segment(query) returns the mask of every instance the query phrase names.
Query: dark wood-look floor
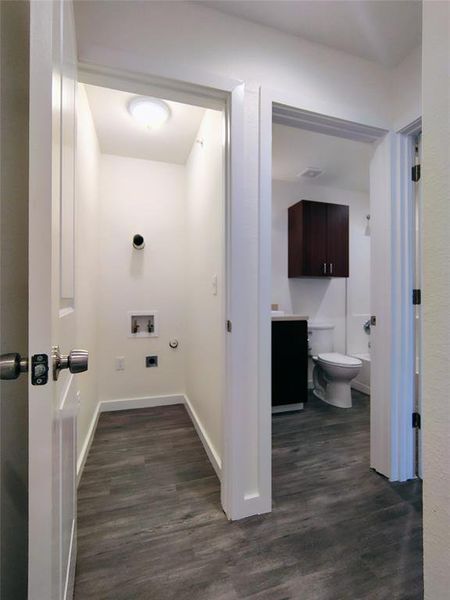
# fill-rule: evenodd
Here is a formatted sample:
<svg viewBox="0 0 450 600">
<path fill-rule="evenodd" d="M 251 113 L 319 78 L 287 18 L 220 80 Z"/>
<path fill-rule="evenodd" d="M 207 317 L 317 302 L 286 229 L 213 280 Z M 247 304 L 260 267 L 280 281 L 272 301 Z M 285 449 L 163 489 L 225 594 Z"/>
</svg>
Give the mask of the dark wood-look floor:
<svg viewBox="0 0 450 600">
<path fill-rule="evenodd" d="M 369 469 L 369 398 L 355 392 L 352 410 L 336 409 L 312 398 L 304 412 L 279 415 L 273 418 L 273 462 L 274 512 L 229 524 L 219 506 L 219 483 L 183 406 L 173 406 L 102 414 L 79 488 L 78 517 L 78 553 L 75 600 L 291 600 L 417 600 L 422 598 L 421 483 L 392 484 Z"/>
</svg>

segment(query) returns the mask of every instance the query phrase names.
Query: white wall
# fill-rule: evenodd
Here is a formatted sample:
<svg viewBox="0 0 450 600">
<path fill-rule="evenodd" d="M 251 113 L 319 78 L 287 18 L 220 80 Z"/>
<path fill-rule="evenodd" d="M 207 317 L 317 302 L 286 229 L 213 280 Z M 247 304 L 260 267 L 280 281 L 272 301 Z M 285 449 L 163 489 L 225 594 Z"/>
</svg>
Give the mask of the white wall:
<svg viewBox="0 0 450 600">
<path fill-rule="evenodd" d="M 448 599 L 450 586 L 450 420 L 449 400 L 450 378 L 449 362 L 450 350 L 450 201 L 450 123 L 449 119 L 450 103 L 450 46 L 449 42 L 450 20 L 450 3 L 425 0 L 423 8 L 423 195 L 424 217 L 423 229 L 424 245 L 424 340 L 423 349 L 424 363 L 423 426 L 424 518 L 424 535 L 425 599 L 430 600 Z"/>
<path fill-rule="evenodd" d="M 257 81 L 261 84 L 277 90 L 286 90 L 302 99 L 303 108 L 377 126 L 388 126 L 391 120 L 389 72 L 375 63 L 247 21 L 187 2 L 119 2 L 109 3 L 84 1 L 75 3 L 79 56 L 82 61 L 104 64 L 143 73 L 159 72 L 162 64 L 167 72 L 173 71 L 182 80 L 189 79 L 189 73 L 195 70 L 247 81 Z"/>
<path fill-rule="evenodd" d="M 185 277 L 184 272 L 185 238 L 184 210 L 185 198 L 185 166 L 102 154 L 100 164 L 100 189 L 101 211 L 98 223 L 98 243 L 100 247 L 100 265 L 98 306 L 99 364 L 98 375 L 100 400 L 112 400 L 184 393 L 184 361 Z M 159 338 L 128 338 L 129 325 L 128 310 L 158 310 L 159 326 Z M 133 249 L 132 239 L 135 232 L 144 235 L 146 245 L 143 250 Z M 158 368 L 145 368 L 145 355 L 158 355 L 159 364 Z M 119 355 L 125 357 L 125 370 L 117 371 L 114 362 Z M 179 339 L 179 349 L 173 350 L 168 345 L 171 338 Z"/>
<path fill-rule="evenodd" d="M 204 143 L 194 143 L 186 165 L 186 250 L 185 254 L 186 296 L 186 334 L 185 338 L 186 354 L 186 394 L 208 436 L 219 461 L 222 454 L 222 412 L 224 389 L 225 364 L 224 261 L 225 210 L 224 201 L 224 126 L 223 113 L 207 109 L 196 138 Z M 217 278 L 217 291 L 215 294 L 213 278 Z"/>
<path fill-rule="evenodd" d="M 75 288 L 76 316 L 77 320 L 76 333 L 78 346 L 89 350 L 89 370 L 76 380 L 80 391 L 80 408 L 78 416 L 78 457 L 82 451 L 88 436 L 89 429 L 97 407 L 98 397 L 97 381 L 99 368 L 97 334 L 98 266 L 99 246 L 98 242 L 99 228 L 99 173 L 100 155 L 98 142 L 84 87 L 80 83 L 78 87 L 77 106 L 76 202 L 76 234 L 75 249 L 76 255 Z"/>
<path fill-rule="evenodd" d="M 260 86 L 280 91 L 288 103 L 306 109 L 365 124 L 389 128 L 392 123 L 392 85 L 390 72 L 371 62 L 281 33 L 272 29 L 247 22 L 189 2 L 107 2 L 75 2 L 79 59 L 84 62 L 116 69 L 220 87 L 220 78 L 232 78 L 245 82 L 244 117 L 241 129 L 245 147 L 242 163 L 244 181 L 242 197 L 236 199 L 234 240 L 233 293 L 239 302 L 231 305 L 230 314 L 233 320 L 233 342 L 237 347 L 233 357 L 233 397 L 240 407 L 239 426 L 239 480 L 233 481 L 236 488 L 235 498 L 240 494 L 239 507 L 233 513 L 235 517 L 267 511 L 271 503 L 262 490 L 270 489 L 266 466 L 270 444 L 261 437 L 258 426 L 262 419 L 258 390 L 258 368 L 267 369 L 267 365 L 259 364 L 258 348 L 254 341 L 259 339 L 258 302 L 259 202 Z M 263 457 L 261 453 L 263 445 L 267 449 Z"/>
<path fill-rule="evenodd" d="M 369 194 L 306 183 L 294 183 L 274 180 L 272 188 L 272 302 L 279 304 L 280 309 L 292 313 L 309 315 L 310 320 L 323 320 L 332 322 L 335 326 L 334 337 L 335 351 L 352 353 L 367 352 L 369 337 L 364 332 L 362 326 L 369 316 L 370 310 L 370 237 L 368 232 L 366 215 L 370 213 Z M 302 199 L 349 205 L 350 215 L 350 276 L 348 280 L 341 278 L 288 278 L 288 207 Z M 346 349 L 346 320 L 348 340 Z M 346 319 L 346 294 L 348 310 Z"/>
<path fill-rule="evenodd" d="M 390 71 L 391 85 L 392 121 L 392 130 L 398 131 L 413 122 L 422 115 L 422 102 L 421 91 L 422 69 L 422 49 L 420 45 L 396 67 Z"/>
</svg>

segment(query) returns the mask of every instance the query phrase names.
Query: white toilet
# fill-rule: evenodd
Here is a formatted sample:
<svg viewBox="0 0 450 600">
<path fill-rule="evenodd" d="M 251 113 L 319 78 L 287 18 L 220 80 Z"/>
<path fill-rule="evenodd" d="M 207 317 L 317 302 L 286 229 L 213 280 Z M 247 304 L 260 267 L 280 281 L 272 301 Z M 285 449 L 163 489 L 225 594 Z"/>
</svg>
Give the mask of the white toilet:
<svg viewBox="0 0 450 600">
<path fill-rule="evenodd" d="M 340 408 L 352 408 L 351 387 L 351 382 L 358 374 L 362 365 L 362 360 L 339 353 L 333 352 L 333 344 L 334 324 L 321 322 L 308 322 L 309 352 L 314 364 L 313 373 L 313 392 L 315 396 L 327 403 Z"/>
</svg>

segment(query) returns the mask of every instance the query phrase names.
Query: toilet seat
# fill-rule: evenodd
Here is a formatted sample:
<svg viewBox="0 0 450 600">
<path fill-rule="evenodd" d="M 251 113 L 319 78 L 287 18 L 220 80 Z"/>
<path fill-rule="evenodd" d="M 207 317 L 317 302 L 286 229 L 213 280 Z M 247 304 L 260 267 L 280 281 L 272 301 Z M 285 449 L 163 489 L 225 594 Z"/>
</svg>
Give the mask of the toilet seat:
<svg viewBox="0 0 450 600">
<path fill-rule="evenodd" d="M 346 355 L 339 353 L 333 352 L 331 353 L 323 353 L 318 355 L 318 359 L 322 362 L 326 364 L 345 367 L 358 367 L 362 366 L 362 360 Z"/>
</svg>

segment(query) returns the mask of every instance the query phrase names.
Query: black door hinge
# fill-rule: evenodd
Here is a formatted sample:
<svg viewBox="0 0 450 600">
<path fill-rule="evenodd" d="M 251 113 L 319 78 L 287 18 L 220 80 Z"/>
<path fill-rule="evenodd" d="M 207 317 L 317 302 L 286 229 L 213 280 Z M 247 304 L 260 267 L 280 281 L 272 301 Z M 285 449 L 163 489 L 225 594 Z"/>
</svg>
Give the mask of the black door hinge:
<svg viewBox="0 0 450 600">
<path fill-rule="evenodd" d="M 412 301 L 413 305 L 421 305 L 421 289 L 413 289 L 412 292 Z"/>
<path fill-rule="evenodd" d="M 227 320 L 226 323 L 226 331 L 229 333 L 233 332 L 232 331 L 232 324 L 231 320 Z"/>
<path fill-rule="evenodd" d="M 415 428 L 420 429 L 421 427 L 421 417 L 420 413 L 416 412 L 413 412 L 412 415 L 412 427 Z"/>
<path fill-rule="evenodd" d="M 411 178 L 413 182 L 417 182 L 420 180 L 421 174 L 421 165 L 419 164 L 412 166 L 411 177 Z"/>
</svg>

